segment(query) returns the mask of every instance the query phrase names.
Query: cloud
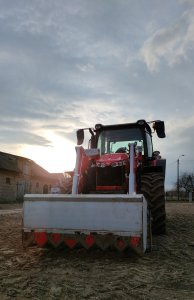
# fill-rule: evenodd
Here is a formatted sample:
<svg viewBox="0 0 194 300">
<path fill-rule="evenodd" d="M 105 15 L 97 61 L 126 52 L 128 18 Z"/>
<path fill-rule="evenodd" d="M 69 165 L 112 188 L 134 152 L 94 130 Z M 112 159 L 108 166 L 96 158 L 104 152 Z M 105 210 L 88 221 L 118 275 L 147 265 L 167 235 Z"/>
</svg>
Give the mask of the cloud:
<svg viewBox="0 0 194 300">
<path fill-rule="evenodd" d="M 158 30 L 150 37 L 146 40 L 143 46 L 140 51 L 140 56 L 146 64 L 148 68 L 151 72 L 157 71 L 162 61 L 164 61 L 171 67 L 179 63 L 184 60 L 189 60 L 191 53 L 194 49 L 194 7 L 192 9 L 185 11 L 180 18 L 174 23 L 167 27 Z"/>
<path fill-rule="evenodd" d="M 3 130 L 1 133 L 0 139 L 0 143 L 4 144 L 6 140 L 6 144 L 11 144 L 30 145 L 39 145 L 44 146 L 46 147 L 51 146 L 51 142 L 42 136 L 39 136 L 30 132 L 21 131 L 15 130 Z"/>
<path fill-rule="evenodd" d="M 191 1 L 166 0 L 162 1 L 149 0 L 137 1 L 114 0 L 108 1 L 82 0 L 68 1 L 36 0 L 32 1 L 17 0 L 13 2 L 0 0 L 0 91 L 1 117 L 0 121 L 1 137 L 0 144 L 2 151 L 21 151 L 21 143 L 38 146 L 42 145 L 46 149 L 53 143 L 49 136 L 56 135 L 75 142 L 75 129 L 96 125 L 95 123 L 111 124 L 133 122 L 144 117 L 147 121 L 157 118 L 165 121 L 167 137 L 164 141 L 156 139 L 155 148 L 160 150 L 169 159 L 194 146 L 190 137 L 192 133 L 194 104 L 194 91 L 193 87 L 194 69 L 193 61 L 194 25 L 194 8 Z M 185 139 L 184 146 L 181 142 L 183 134 Z"/>
</svg>

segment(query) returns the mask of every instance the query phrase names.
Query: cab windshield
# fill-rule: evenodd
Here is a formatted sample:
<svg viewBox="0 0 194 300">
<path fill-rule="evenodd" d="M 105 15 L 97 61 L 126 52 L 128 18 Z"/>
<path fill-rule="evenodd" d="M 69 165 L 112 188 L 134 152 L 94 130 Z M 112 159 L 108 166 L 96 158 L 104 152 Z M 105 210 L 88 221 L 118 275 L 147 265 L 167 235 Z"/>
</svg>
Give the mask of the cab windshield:
<svg viewBox="0 0 194 300">
<path fill-rule="evenodd" d="M 104 130 L 100 133 L 98 140 L 98 144 L 97 146 L 100 151 L 101 154 L 106 154 L 117 153 L 128 152 L 130 143 L 135 143 L 137 147 L 141 147 L 142 151 L 142 154 L 144 154 L 143 139 L 142 133 L 140 129 L 138 128 L 123 128 L 125 129 Z"/>
</svg>

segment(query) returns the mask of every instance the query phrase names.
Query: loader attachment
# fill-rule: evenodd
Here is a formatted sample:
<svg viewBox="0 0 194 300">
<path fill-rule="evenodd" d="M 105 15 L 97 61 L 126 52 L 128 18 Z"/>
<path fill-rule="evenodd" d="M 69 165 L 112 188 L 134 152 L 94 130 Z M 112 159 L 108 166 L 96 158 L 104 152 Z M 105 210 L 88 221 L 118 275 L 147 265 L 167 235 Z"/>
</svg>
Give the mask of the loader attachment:
<svg viewBox="0 0 194 300">
<path fill-rule="evenodd" d="M 72 249 L 73 248 L 82 246 L 88 249 L 96 246 L 104 250 L 110 248 L 115 248 L 120 251 L 130 248 L 134 249 L 137 253 L 143 253 L 149 248 L 148 238 L 149 234 L 147 212 L 147 202 L 143 195 L 131 195 L 127 194 L 123 195 L 110 194 L 66 195 L 59 194 L 55 195 L 36 195 L 30 194 L 25 196 L 23 208 L 23 241 L 25 246 L 36 244 L 41 247 L 49 245 L 56 247 L 61 246 L 65 246 Z"/>
</svg>

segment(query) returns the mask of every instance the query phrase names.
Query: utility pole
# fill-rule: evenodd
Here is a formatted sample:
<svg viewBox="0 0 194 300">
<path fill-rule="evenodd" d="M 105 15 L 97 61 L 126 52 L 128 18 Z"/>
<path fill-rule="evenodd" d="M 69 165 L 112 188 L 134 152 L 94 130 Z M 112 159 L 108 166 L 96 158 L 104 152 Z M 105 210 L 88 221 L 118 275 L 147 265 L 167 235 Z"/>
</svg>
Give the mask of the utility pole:
<svg viewBox="0 0 194 300">
<path fill-rule="evenodd" d="M 179 157 L 177 160 L 177 198 L 179 202 Z"/>
<path fill-rule="evenodd" d="M 184 154 L 183 154 L 179 156 L 177 160 L 177 197 L 179 202 L 179 197 L 180 199 L 179 194 L 180 189 L 179 178 L 179 171 L 180 157 L 185 156 Z"/>
</svg>

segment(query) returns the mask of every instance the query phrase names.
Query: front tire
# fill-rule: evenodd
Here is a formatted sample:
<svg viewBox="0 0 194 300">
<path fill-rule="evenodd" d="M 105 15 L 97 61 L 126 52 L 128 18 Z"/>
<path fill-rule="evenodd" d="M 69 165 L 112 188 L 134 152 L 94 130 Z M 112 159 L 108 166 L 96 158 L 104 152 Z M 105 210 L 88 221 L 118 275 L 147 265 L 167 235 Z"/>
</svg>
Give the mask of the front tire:
<svg viewBox="0 0 194 300">
<path fill-rule="evenodd" d="M 157 235 L 166 233 L 166 221 L 165 202 L 164 181 L 164 177 L 159 173 L 147 173 L 142 175 L 141 180 L 141 191 L 147 200 L 151 210 L 152 224 L 152 233 Z"/>
</svg>

